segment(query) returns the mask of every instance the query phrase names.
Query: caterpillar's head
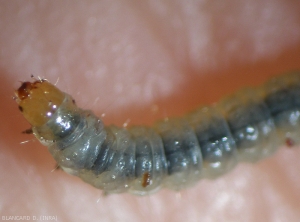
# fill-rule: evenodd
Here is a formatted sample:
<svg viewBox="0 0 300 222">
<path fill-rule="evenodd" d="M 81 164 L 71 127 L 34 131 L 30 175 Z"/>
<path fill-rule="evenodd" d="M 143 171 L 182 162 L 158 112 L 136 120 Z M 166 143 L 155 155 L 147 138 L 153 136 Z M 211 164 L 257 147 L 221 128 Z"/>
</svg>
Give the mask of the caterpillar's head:
<svg viewBox="0 0 300 222">
<path fill-rule="evenodd" d="M 57 88 L 46 80 L 38 80 L 33 82 L 23 82 L 19 89 L 15 91 L 16 99 L 17 104 L 18 102 L 19 108 L 23 115 L 31 125 L 35 127 L 44 125 L 50 118 L 56 110 L 61 104 L 64 98 L 64 93 Z"/>
</svg>

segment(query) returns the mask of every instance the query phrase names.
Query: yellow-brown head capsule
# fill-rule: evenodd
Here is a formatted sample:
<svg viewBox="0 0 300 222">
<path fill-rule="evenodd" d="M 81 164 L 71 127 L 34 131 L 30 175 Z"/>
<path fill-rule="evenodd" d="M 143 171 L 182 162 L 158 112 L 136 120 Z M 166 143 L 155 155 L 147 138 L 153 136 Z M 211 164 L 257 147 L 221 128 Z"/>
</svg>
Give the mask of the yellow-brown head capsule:
<svg viewBox="0 0 300 222">
<path fill-rule="evenodd" d="M 65 94 L 53 85 L 45 80 L 40 80 L 33 82 L 24 82 L 15 92 L 17 98 L 16 100 L 19 106 L 20 111 L 22 112 L 24 116 L 27 120 L 32 126 L 41 126 L 45 124 L 51 117 L 64 100 Z"/>
</svg>

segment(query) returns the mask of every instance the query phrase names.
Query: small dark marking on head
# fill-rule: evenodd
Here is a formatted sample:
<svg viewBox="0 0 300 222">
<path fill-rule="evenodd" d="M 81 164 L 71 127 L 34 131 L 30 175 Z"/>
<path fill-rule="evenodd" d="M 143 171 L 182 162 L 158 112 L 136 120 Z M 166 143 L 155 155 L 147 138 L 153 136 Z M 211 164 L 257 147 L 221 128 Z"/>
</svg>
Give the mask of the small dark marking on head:
<svg viewBox="0 0 300 222">
<path fill-rule="evenodd" d="M 21 132 L 24 134 L 33 134 L 32 128 L 28 129 L 25 130 Z"/>
<path fill-rule="evenodd" d="M 19 109 L 22 113 L 23 111 L 23 110 L 22 106 L 18 106 Z"/>
<path fill-rule="evenodd" d="M 31 92 L 32 89 L 36 89 L 40 83 L 40 81 L 36 81 L 34 82 L 22 82 L 21 86 L 15 91 L 15 93 L 18 99 L 23 100 L 30 96 Z"/>
<path fill-rule="evenodd" d="M 74 99 L 72 99 L 73 104 L 76 105 L 76 103 Z"/>
<path fill-rule="evenodd" d="M 291 147 L 295 146 L 295 141 L 292 139 L 288 137 L 286 137 L 285 143 L 287 147 Z"/>
<path fill-rule="evenodd" d="M 151 184 L 151 180 L 150 173 L 149 172 L 145 172 L 143 175 L 142 182 L 142 187 L 144 187 L 144 188 L 150 185 Z"/>
<path fill-rule="evenodd" d="M 23 82 L 16 92 L 17 92 L 17 97 L 21 100 L 22 100 L 28 97 L 30 93 L 30 91 L 33 87 L 33 84 L 29 82 Z"/>
</svg>

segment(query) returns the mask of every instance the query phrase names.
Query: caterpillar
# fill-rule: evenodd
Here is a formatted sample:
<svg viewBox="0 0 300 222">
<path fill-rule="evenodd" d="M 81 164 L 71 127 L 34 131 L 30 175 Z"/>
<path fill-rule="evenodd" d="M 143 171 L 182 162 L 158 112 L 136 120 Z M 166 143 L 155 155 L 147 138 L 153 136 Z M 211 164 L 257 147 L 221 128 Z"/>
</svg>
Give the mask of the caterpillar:
<svg viewBox="0 0 300 222">
<path fill-rule="evenodd" d="M 180 118 L 176 118 L 160 121 L 152 127 L 142 126 L 135 126 L 128 128 L 123 128 L 112 125 L 105 127 L 102 120 L 94 115 L 92 111 L 79 108 L 71 96 L 63 92 L 45 79 L 41 79 L 30 82 L 23 82 L 19 88 L 15 91 L 17 104 L 25 119 L 30 123 L 32 132 L 41 143 L 46 146 L 58 164 L 65 172 L 79 177 L 84 181 L 108 193 L 116 193 L 127 192 L 138 195 L 144 195 L 152 193 L 162 188 L 167 188 L 177 190 L 191 186 L 202 178 L 215 178 L 229 171 L 239 162 L 256 162 L 273 154 L 282 145 L 292 146 L 300 142 L 300 71 L 294 71 L 282 76 L 276 77 L 259 87 L 241 90 L 234 94 L 225 98 L 216 104 L 202 107 Z"/>
</svg>

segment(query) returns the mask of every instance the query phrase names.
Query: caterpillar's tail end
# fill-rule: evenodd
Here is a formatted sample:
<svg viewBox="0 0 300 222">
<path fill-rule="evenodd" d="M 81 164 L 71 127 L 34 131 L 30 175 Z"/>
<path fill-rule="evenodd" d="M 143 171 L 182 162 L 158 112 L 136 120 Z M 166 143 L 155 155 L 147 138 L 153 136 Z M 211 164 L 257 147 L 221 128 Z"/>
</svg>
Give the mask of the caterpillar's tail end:
<svg viewBox="0 0 300 222">
<path fill-rule="evenodd" d="M 15 91 L 16 99 L 17 104 L 19 105 L 19 109 L 27 120 L 32 126 L 41 126 L 45 124 L 60 105 L 64 98 L 64 93 L 62 92 L 56 87 L 47 81 L 45 80 L 38 80 L 33 82 L 23 82 L 21 86 Z"/>
</svg>

